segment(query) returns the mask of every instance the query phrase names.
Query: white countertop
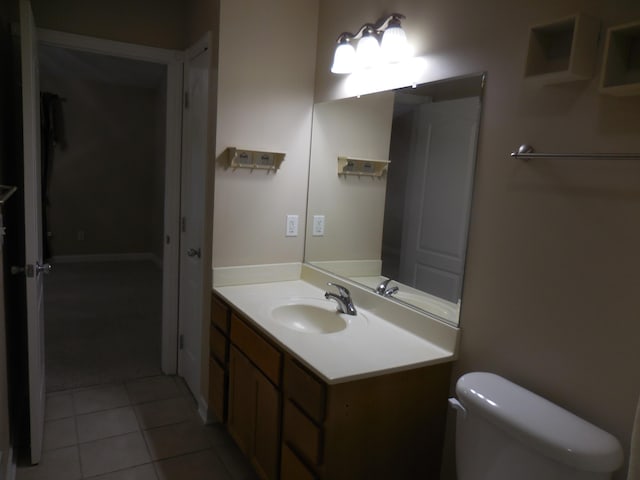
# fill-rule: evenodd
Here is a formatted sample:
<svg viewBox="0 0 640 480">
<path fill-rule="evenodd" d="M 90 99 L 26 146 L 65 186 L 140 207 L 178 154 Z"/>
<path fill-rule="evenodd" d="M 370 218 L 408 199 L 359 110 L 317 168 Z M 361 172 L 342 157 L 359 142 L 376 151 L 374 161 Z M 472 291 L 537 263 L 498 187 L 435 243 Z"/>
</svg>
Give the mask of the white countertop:
<svg viewBox="0 0 640 480">
<path fill-rule="evenodd" d="M 261 330 L 328 383 L 339 383 L 375 375 L 451 361 L 455 360 L 455 353 L 450 345 L 437 345 L 437 340 L 426 338 L 429 329 L 421 325 L 414 334 L 408 329 L 397 326 L 404 324 L 385 320 L 371 311 L 360 307 L 356 301 L 359 316 L 355 317 L 342 314 L 343 318 L 350 323 L 347 328 L 338 332 L 325 334 L 300 332 L 286 327 L 273 320 L 271 310 L 276 307 L 300 299 L 308 299 L 312 302 L 324 301 L 324 290 L 302 280 L 293 280 L 268 283 L 215 287 L 215 291 Z M 425 317 L 418 321 L 431 322 L 436 321 Z M 404 316 L 404 310 L 398 309 L 397 316 Z"/>
</svg>

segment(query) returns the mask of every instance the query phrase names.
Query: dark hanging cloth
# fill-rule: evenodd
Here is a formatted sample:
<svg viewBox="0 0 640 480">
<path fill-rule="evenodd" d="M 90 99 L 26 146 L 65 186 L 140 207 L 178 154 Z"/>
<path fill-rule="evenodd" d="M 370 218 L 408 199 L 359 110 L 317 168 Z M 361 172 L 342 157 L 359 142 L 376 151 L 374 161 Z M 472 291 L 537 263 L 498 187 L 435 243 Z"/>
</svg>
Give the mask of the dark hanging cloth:
<svg viewBox="0 0 640 480">
<path fill-rule="evenodd" d="M 46 92 L 41 92 L 41 170 L 42 216 L 43 254 L 45 259 L 49 259 L 52 255 L 48 225 L 48 208 L 50 205 L 49 193 L 54 155 L 56 147 L 63 151 L 66 147 L 62 105 L 62 99 L 58 95 Z"/>
</svg>

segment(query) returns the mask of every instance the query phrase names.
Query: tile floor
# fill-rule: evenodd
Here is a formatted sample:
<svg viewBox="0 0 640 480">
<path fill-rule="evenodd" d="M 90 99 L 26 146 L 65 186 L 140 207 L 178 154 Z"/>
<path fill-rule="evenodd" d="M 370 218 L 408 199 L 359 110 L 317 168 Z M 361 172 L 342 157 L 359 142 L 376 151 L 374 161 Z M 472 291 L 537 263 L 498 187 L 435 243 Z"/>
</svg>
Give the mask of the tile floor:
<svg viewBox="0 0 640 480">
<path fill-rule="evenodd" d="M 85 479 L 108 480 L 247 480 L 256 478 L 254 473 L 221 424 L 203 425 L 197 413 L 195 401 L 180 378 L 168 376 L 158 376 L 122 383 L 53 393 L 47 396 L 42 461 L 38 466 L 18 466 L 17 480 L 78 480 Z"/>
</svg>

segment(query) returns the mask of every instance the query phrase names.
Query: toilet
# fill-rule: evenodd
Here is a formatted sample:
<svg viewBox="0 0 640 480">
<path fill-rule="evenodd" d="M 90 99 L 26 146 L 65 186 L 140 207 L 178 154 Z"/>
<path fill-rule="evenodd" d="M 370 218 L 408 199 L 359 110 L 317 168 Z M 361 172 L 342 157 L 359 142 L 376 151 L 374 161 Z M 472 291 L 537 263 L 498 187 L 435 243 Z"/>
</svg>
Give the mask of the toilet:
<svg viewBox="0 0 640 480">
<path fill-rule="evenodd" d="M 458 480 L 603 480 L 611 478 L 611 474 L 621 466 L 623 459 L 622 446 L 615 437 L 543 398 L 495 374 L 482 372 L 473 372 L 461 376 L 456 385 L 456 398 L 450 398 L 449 403 L 457 410 L 456 429 L 456 463 Z"/>
</svg>

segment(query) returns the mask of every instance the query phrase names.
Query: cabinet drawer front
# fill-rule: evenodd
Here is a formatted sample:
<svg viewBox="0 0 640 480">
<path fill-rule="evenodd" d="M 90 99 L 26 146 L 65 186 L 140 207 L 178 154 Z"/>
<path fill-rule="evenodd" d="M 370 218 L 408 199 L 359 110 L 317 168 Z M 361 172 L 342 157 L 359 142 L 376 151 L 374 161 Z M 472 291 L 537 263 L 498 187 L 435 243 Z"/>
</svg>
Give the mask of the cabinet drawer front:
<svg viewBox="0 0 640 480">
<path fill-rule="evenodd" d="M 316 480 L 317 478 L 288 447 L 286 444 L 282 444 L 281 473 L 281 480 Z"/>
<path fill-rule="evenodd" d="M 322 423 L 325 415 L 325 385 L 318 379 L 307 371 L 291 358 L 287 358 L 285 362 L 284 373 L 284 384 L 287 397 L 294 401 L 296 404 L 318 423 Z"/>
<path fill-rule="evenodd" d="M 280 379 L 281 353 L 250 327 L 242 320 L 234 314 L 232 314 L 231 323 L 231 340 L 264 374 L 273 384 L 280 385 Z"/>
<path fill-rule="evenodd" d="M 224 422 L 226 419 L 225 403 L 226 393 L 225 371 L 215 360 L 211 359 L 209 361 L 209 401 L 214 412 L 220 421 Z"/>
<path fill-rule="evenodd" d="M 293 404 L 289 401 L 285 402 L 284 416 L 283 437 L 285 442 L 301 455 L 309 462 L 314 465 L 319 465 L 321 461 L 322 430 L 318 427 L 308 418 Z"/>
<path fill-rule="evenodd" d="M 211 300 L 211 323 L 215 325 L 223 332 L 228 334 L 229 330 L 229 307 L 218 298 L 214 295 L 212 295 Z"/>
<path fill-rule="evenodd" d="M 218 329 L 211 325 L 210 330 L 210 347 L 211 353 L 221 364 L 225 365 L 227 361 L 228 345 L 227 339 Z"/>
</svg>

